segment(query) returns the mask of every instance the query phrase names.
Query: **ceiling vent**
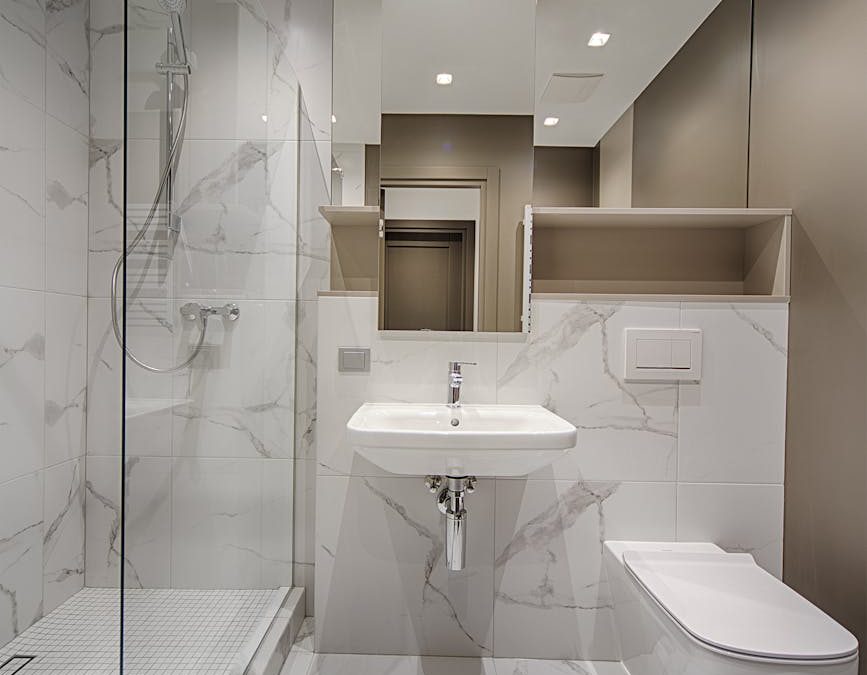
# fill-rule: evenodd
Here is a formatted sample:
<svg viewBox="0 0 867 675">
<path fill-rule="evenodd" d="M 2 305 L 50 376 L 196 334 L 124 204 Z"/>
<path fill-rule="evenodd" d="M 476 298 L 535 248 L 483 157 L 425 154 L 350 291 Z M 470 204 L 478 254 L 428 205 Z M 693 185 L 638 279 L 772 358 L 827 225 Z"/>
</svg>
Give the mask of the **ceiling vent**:
<svg viewBox="0 0 867 675">
<path fill-rule="evenodd" d="M 583 103 L 594 93 L 604 75 L 589 73 L 553 73 L 550 78 L 541 97 L 541 102 L 552 103 Z"/>
</svg>

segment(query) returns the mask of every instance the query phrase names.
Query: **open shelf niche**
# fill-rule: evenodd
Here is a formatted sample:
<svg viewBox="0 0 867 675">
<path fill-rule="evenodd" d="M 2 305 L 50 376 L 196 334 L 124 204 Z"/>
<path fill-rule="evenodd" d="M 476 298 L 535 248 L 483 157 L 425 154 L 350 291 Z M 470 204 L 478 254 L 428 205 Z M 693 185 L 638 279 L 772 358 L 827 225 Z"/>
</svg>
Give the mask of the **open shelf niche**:
<svg viewBox="0 0 867 675">
<path fill-rule="evenodd" d="M 532 290 L 534 295 L 563 294 L 648 299 L 699 299 L 712 301 L 787 300 L 789 295 L 791 209 L 639 209 L 532 207 Z"/>
<path fill-rule="evenodd" d="M 379 206 L 337 206 L 325 205 L 319 207 L 320 214 L 331 224 L 332 235 L 330 275 L 330 288 L 335 291 L 348 292 L 375 292 L 378 286 L 379 262 L 379 227 L 381 214 Z"/>
</svg>

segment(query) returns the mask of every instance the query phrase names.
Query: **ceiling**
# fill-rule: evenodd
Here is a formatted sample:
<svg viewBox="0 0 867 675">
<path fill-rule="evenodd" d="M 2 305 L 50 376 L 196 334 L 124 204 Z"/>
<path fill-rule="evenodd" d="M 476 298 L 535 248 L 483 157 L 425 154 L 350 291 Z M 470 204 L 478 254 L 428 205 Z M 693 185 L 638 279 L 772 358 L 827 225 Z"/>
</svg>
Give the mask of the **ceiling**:
<svg viewBox="0 0 867 675">
<path fill-rule="evenodd" d="M 335 0 L 334 93 L 335 143 L 379 143 L 379 113 L 480 114 L 535 114 L 537 145 L 594 146 L 714 9 L 720 0 L 476 0 Z M 578 103 L 556 103 L 540 100 L 552 75 L 561 73 L 604 74 L 585 101 Z M 589 48 L 586 41 L 596 30 L 612 34 L 605 48 Z M 442 71 L 454 74 L 453 85 L 437 86 L 434 76 Z M 560 117 L 559 125 L 545 128 L 542 122 L 548 116 Z"/>
</svg>

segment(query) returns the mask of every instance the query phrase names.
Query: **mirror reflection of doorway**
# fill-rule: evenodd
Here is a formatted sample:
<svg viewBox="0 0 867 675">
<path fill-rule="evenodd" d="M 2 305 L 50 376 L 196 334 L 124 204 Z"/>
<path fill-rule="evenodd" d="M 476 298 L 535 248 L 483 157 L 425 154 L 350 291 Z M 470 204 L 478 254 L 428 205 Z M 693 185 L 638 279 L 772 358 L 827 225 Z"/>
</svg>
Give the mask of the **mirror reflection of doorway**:
<svg viewBox="0 0 867 675">
<path fill-rule="evenodd" d="M 472 330 L 474 318 L 475 234 L 475 222 L 454 220 L 386 220 L 381 261 L 380 280 L 383 328 L 387 330 L 436 330 L 455 331 Z"/>
</svg>

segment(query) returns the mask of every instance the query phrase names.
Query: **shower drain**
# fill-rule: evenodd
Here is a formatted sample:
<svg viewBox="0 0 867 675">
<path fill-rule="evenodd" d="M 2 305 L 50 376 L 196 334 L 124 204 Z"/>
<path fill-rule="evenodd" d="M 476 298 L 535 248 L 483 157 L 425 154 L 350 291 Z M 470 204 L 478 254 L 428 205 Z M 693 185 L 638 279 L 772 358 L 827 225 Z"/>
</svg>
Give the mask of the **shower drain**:
<svg viewBox="0 0 867 675">
<path fill-rule="evenodd" d="M 0 675 L 13 675 L 21 671 L 35 659 L 35 656 L 21 655 L 13 655 L 0 665 Z"/>
</svg>

